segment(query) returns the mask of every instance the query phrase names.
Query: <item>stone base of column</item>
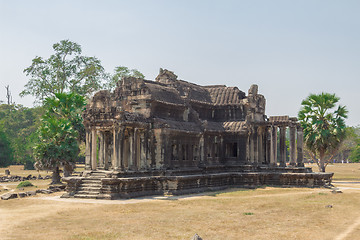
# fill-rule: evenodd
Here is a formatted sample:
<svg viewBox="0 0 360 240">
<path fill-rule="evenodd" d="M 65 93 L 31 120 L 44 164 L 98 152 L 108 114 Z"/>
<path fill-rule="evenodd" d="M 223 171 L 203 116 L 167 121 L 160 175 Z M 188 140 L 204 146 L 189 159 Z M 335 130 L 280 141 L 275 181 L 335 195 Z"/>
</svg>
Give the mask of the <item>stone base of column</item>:
<svg viewBox="0 0 360 240">
<path fill-rule="evenodd" d="M 298 163 L 297 162 L 296 167 L 304 167 L 304 163 Z"/>
</svg>

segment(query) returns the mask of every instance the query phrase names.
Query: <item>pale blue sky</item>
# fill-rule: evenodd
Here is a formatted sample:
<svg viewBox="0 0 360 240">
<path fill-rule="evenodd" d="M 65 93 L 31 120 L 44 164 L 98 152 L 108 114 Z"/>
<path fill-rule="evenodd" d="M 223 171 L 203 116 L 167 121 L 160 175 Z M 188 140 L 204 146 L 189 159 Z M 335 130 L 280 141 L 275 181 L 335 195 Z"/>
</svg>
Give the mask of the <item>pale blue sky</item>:
<svg viewBox="0 0 360 240">
<path fill-rule="evenodd" d="M 237 87 L 246 92 L 252 83 L 259 84 L 259 91 L 267 100 L 267 115 L 287 115 L 296 116 L 302 100 L 312 93 L 328 92 L 337 94 L 349 111 L 348 125 L 354 126 L 360 124 L 359 90 L 360 86 L 360 1 L 317 0 L 299 1 L 256 0 L 240 1 L 184 1 L 118 1 L 104 0 L 100 1 L 80 0 L 74 1 L 0 0 L 0 100 L 5 101 L 5 85 L 9 85 L 16 103 L 31 106 L 33 101 L 31 97 L 22 98 L 18 96 L 28 79 L 22 71 L 31 64 L 31 60 L 36 56 L 48 57 L 52 52 L 52 44 L 64 39 L 68 39 L 81 44 L 85 55 L 98 57 L 108 72 L 112 72 L 115 66 L 123 65 L 140 70 L 149 79 L 155 79 L 160 67 L 172 70 L 182 79 L 202 85 L 217 84 L 224 84 Z"/>
</svg>

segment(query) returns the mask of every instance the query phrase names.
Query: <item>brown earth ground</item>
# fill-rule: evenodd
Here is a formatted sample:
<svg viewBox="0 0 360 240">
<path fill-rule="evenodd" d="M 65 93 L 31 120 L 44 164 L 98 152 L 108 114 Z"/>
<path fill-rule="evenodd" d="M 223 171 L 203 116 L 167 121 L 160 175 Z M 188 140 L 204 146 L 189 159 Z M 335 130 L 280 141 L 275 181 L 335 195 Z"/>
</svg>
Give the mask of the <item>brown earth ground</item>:
<svg viewBox="0 0 360 240">
<path fill-rule="evenodd" d="M 40 195 L 21 199 L 5 200 L 0 201 L 0 239 L 75 239 L 79 240 L 102 239 L 191 239 L 196 232 L 204 239 L 356 239 L 360 239 L 360 164 L 336 164 L 328 166 L 327 171 L 335 172 L 334 183 L 343 193 L 331 193 L 331 189 L 287 188 L 262 187 L 254 190 L 244 189 L 230 189 L 223 191 L 177 197 L 169 196 L 110 201 L 98 200 L 59 199 L 60 193 L 49 195 Z M 14 170 L 12 165 L 10 169 L 13 174 L 22 175 L 37 174 L 33 171 Z M 15 188 L 17 184 L 9 185 L 2 183 L 0 189 L 2 194 Z M 47 181 L 30 181 L 39 188 L 46 187 Z M 4 169 L 0 169 L 0 173 L 4 173 Z M 10 190 L 4 191 L 4 187 Z M 312 165 L 315 171 L 316 166 Z"/>
</svg>

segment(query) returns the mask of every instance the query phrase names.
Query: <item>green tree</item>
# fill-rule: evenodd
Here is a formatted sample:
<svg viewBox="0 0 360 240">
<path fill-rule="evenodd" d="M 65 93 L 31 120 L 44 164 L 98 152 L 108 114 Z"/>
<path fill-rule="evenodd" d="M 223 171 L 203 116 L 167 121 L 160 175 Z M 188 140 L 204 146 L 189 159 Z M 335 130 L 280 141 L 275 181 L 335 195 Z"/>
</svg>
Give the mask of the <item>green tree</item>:
<svg viewBox="0 0 360 240">
<path fill-rule="evenodd" d="M 340 145 L 346 136 L 346 129 L 345 120 L 347 117 L 347 111 L 345 106 L 337 105 L 339 98 L 334 94 L 323 93 L 319 94 L 311 94 L 301 103 L 302 107 L 298 114 L 298 117 L 304 130 L 304 140 L 306 147 L 310 152 L 313 159 L 317 164 L 319 168 L 319 171 L 324 172 L 327 165 L 332 158 L 336 153 Z"/>
<path fill-rule="evenodd" d="M 358 144 L 358 145 L 354 147 L 354 148 L 351 152 L 349 158 L 351 162 L 360 162 L 360 144 Z"/>
<path fill-rule="evenodd" d="M 145 78 L 145 77 L 141 72 L 136 69 L 131 69 L 131 70 L 127 67 L 123 66 L 119 66 L 115 68 L 115 72 L 112 76 L 106 87 L 109 89 L 114 89 L 118 83 L 119 82 L 125 77 L 132 77 L 141 78 Z"/>
<path fill-rule="evenodd" d="M 0 129 L 0 167 L 6 167 L 10 165 L 12 163 L 13 159 L 13 155 L 11 146 L 9 141 L 5 133 Z"/>
<path fill-rule="evenodd" d="M 358 126 L 359 127 L 354 127 L 350 128 L 352 129 L 351 141 L 352 139 L 352 147 L 350 150 L 349 156 L 349 160 L 352 162 L 360 162 L 360 127 Z"/>
<path fill-rule="evenodd" d="M 79 153 L 79 149 L 77 139 L 77 132 L 73 128 L 71 122 L 67 119 L 59 119 L 53 116 L 47 116 L 42 119 L 42 124 L 39 129 L 39 140 L 34 149 L 34 154 L 37 161 L 35 165 L 37 169 L 49 170 L 53 170 L 52 179 L 52 184 L 56 184 L 60 183 L 60 175 L 59 168 L 69 164 L 74 163 L 78 153 Z"/>
<path fill-rule="evenodd" d="M 94 57 L 89 57 L 81 55 L 82 51 L 80 45 L 74 42 L 67 40 L 63 40 L 53 45 L 54 54 L 47 59 L 38 56 L 33 59 L 31 65 L 23 71 L 30 77 L 30 79 L 24 89 L 20 94 L 21 96 L 32 95 L 36 97 L 37 101 L 42 101 L 48 97 L 54 97 L 56 93 L 73 92 L 82 95 L 88 95 L 97 90 L 101 89 L 103 85 L 102 81 L 107 79 L 108 77 L 103 68 L 100 61 Z"/>
<path fill-rule="evenodd" d="M 40 117 L 43 113 L 43 107 L 28 108 L 21 105 L 9 104 L 2 104 L 0 107 L 0 129 L 2 129 L 7 138 L 10 143 L 13 155 L 11 164 L 25 164 L 26 169 L 33 168 L 34 159 L 32 152 L 34 141 L 36 138 L 36 130 L 40 124 Z"/>
<path fill-rule="evenodd" d="M 74 165 L 79 153 L 79 143 L 83 129 L 81 114 L 85 105 L 84 97 L 73 93 L 57 93 L 54 97 L 45 99 L 44 103 L 46 108 L 46 112 L 42 118 L 41 124 L 38 130 L 38 141 L 34 149 L 34 153 L 36 160 L 36 168 L 38 169 L 53 170 L 52 184 L 60 183 L 60 179 L 59 168 L 64 167 L 64 176 L 68 175 Z"/>
</svg>

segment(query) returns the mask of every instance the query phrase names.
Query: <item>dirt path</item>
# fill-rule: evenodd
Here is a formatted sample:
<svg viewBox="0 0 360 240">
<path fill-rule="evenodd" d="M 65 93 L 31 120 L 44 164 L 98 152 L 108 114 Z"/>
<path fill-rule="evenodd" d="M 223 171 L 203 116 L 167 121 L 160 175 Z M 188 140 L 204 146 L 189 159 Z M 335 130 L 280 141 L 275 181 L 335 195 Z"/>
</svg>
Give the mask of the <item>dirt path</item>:
<svg viewBox="0 0 360 240">
<path fill-rule="evenodd" d="M 133 204 L 152 201 L 165 200 L 190 200 L 200 198 L 205 198 L 207 197 L 212 198 L 211 192 L 206 192 L 204 193 L 194 194 L 175 196 L 153 196 L 131 199 L 122 199 L 112 200 L 90 199 L 68 198 L 60 198 L 60 195 L 56 196 L 48 196 L 38 197 L 37 199 L 52 201 L 55 201 L 71 203 L 76 203 L 99 204 Z M 243 196 L 240 198 L 256 198 L 284 196 L 297 195 L 310 194 L 322 192 L 329 192 L 329 189 L 318 189 L 315 191 L 308 191 L 290 192 L 284 193 L 264 194 L 253 196 Z M 223 197 L 221 198 L 234 198 L 232 197 Z M 238 197 L 240 196 L 235 196 Z"/>
<path fill-rule="evenodd" d="M 360 217 L 356 219 L 353 224 L 349 226 L 346 230 L 337 236 L 334 240 L 342 240 L 346 239 L 346 237 L 350 235 L 359 225 L 360 227 Z"/>
</svg>

